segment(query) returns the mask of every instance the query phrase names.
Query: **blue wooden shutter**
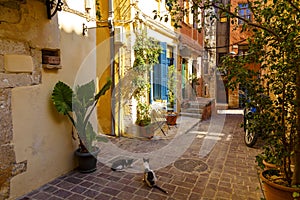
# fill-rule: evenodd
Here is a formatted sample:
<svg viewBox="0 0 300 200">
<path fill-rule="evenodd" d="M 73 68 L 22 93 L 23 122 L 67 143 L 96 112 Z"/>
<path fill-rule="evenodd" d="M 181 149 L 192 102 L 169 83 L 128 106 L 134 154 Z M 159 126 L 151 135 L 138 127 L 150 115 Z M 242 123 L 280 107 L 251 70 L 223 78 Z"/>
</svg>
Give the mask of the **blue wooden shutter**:
<svg viewBox="0 0 300 200">
<path fill-rule="evenodd" d="M 153 96 L 154 100 L 159 99 L 161 99 L 160 90 L 160 75 L 161 77 L 160 68 L 160 64 L 157 64 L 153 66 Z"/>
<path fill-rule="evenodd" d="M 165 42 L 160 42 L 161 48 L 162 46 L 162 51 L 159 57 L 160 67 L 160 77 L 161 95 L 161 99 L 163 100 L 167 100 L 168 95 L 167 92 L 167 82 L 168 72 L 167 55 L 167 43 Z"/>
</svg>

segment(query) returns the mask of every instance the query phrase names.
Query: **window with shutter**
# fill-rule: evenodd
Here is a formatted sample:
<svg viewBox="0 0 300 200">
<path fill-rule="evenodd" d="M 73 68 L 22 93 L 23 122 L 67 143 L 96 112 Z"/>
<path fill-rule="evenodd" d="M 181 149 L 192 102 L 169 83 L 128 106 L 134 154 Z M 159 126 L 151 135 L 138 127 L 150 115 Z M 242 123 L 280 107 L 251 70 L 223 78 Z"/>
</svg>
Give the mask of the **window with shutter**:
<svg viewBox="0 0 300 200">
<path fill-rule="evenodd" d="M 159 64 L 155 65 L 153 68 L 153 82 L 152 86 L 153 92 L 153 99 L 156 100 L 158 99 L 163 100 L 167 100 L 168 96 L 167 80 L 168 72 L 168 68 L 167 49 L 167 43 L 165 42 L 161 42 L 160 44 L 162 48 L 162 51 L 159 57 Z"/>
<path fill-rule="evenodd" d="M 167 95 L 168 97 L 167 90 L 167 81 L 168 71 L 167 54 L 167 46 L 166 42 L 161 42 L 162 49 L 162 53 L 160 54 L 160 58 L 159 58 L 161 65 L 161 99 L 163 100 L 167 100 Z"/>
</svg>

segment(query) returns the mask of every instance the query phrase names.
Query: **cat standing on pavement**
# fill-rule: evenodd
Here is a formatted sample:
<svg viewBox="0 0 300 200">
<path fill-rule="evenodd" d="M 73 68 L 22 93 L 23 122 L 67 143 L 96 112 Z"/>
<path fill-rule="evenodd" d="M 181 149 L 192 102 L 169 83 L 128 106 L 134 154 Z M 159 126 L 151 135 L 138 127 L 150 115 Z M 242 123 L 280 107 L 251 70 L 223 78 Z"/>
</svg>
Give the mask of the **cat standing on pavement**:
<svg viewBox="0 0 300 200">
<path fill-rule="evenodd" d="M 143 158 L 145 171 L 144 172 L 144 179 L 143 179 L 149 187 L 154 188 L 156 188 L 163 192 L 167 194 L 168 192 L 160 187 L 156 185 L 157 178 L 156 177 L 154 171 L 150 169 L 149 163 L 149 159 L 147 159 Z"/>
</svg>

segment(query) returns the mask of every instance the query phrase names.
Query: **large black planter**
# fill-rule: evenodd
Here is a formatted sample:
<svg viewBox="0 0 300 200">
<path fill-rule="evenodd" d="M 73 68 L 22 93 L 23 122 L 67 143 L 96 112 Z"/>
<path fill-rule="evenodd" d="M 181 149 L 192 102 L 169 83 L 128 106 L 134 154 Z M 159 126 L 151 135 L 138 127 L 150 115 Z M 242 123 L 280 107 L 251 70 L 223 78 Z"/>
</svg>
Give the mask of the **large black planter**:
<svg viewBox="0 0 300 200">
<path fill-rule="evenodd" d="M 76 157 L 77 155 L 78 161 L 78 168 L 77 168 L 79 172 L 84 173 L 89 173 L 95 171 L 97 167 L 97 156 L 100 151 L 100 149 L 96 147 L 95 146 L 95 150 L 93 152 L 89 152 L 85 153 L 79 151 L 79 149 L 78 148 L 75 152 Z"/>
</svg>

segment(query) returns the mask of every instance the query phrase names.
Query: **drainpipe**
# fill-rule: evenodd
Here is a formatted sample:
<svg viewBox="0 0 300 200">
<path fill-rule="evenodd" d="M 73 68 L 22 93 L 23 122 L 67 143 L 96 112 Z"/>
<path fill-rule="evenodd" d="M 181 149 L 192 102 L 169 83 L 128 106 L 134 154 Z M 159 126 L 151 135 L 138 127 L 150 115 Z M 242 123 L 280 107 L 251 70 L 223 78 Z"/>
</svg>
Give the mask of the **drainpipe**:
<svg viewBox="0 0 300 200">
<path fill-rule="evenodd" d="M 113 25 L 114 15 L 113 0 L 109 0 L 109 11 L 108 22 L 110 33 L 110 52 L 111 70 L 112 85 L 111 92 L 111 98 L 113 97 L 113 93 L 115 86 L 115 71 L 114 67 L 115 63 L 114 58 L 115 57 L 114 50 L 115 52 L 114 45 L 114 23 Z M 113 105 L 111 105 L 112 110 L 111 113 L 111 133 L 114 137 L 115 135 L 115 121 L 114 117 L 115 111 L 115 106 Z"/>
</svg>

